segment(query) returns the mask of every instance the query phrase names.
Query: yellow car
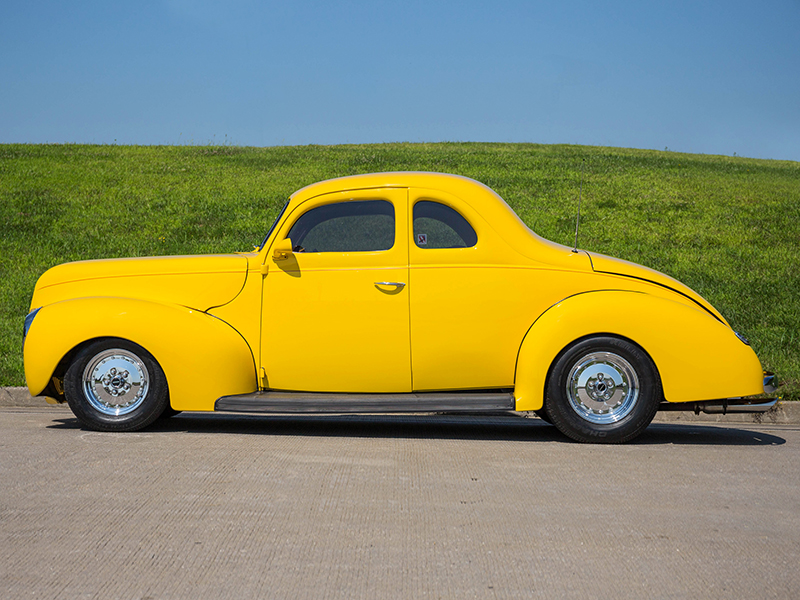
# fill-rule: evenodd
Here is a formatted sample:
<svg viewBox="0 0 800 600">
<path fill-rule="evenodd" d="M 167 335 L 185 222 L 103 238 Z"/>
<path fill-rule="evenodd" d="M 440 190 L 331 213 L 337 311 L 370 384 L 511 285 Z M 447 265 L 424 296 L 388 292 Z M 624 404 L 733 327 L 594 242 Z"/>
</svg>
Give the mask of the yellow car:
<svg viewBox="0 0 800 600">
<path fill-rule="evenodd" d="M 459 176 L 429 173 L 386 173 L 337 178 L 308 186 L 292 195 L 259 247 L 250 253 L 84 261 L 55 266 L 39 278 L 25 324 L 25 374 L 30 393 L 68 404 L 79 420 L 91 430 L 132 431 L 180 411 L 234 411 L 298 413 L 535 411 L 565 434 L 578 441 L 625 442 L 643 432 L 659 409 L 759 412 L 775 403 L 747 397 L 773 390 L 748 342 L 705 300 L 682 283 L 646 267 L 553 243 L 533 233 L 498 195 L 479 182 Z"/>
</svg>

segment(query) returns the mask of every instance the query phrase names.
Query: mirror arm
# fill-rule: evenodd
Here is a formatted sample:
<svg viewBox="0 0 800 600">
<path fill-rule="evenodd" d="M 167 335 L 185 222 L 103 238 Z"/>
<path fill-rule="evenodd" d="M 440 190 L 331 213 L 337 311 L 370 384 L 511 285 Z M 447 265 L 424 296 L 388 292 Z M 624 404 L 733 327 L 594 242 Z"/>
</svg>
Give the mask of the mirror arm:
<svg viewBox="0 0 800 600">
<path fill-rule="evenodd" d="M 273 247 L 273 252 L 272 256 L 275 261 L 285 260 L 292 256 L 293 252 L 292 240 L 289 237 L 276 243 Z"/>
</svg>

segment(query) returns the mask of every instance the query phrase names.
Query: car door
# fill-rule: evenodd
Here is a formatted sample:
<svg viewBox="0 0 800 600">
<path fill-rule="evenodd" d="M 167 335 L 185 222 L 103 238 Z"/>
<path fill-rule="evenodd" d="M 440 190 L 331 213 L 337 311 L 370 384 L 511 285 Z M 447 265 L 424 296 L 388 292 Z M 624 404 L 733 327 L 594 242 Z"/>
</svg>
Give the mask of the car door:
<svg viewBox="0 0 800 600">
<path fill-rule="evenodd" d="M 478 213 L 459 199 L 442 191 L 413 189 L 409 193 L 409 216 L 412 240 L 409 246 L 412 359 L 413 385 L 415 391 L 454 389 L 477 389 L 513 387 L 517 352 L 531 322 L 530 297 L 520 293 L 520 281 L 529 274 L 514 258 L 519 257 Z"/>
<path fill-rule="evenodd" d="M 313 198 L 296 207 L 280 227 L 273 246 L 291 237 L 293 250 L 286 258 L 275 257 L 272 249 L 267 255 L 263 289 L 261 361 L 266 377 L 266 386 L 272 389 L 335 392 L 411 392 L 411 380 L 408 284 L 407 189 L 377 189 L 332 193 Z"/>
</svg>

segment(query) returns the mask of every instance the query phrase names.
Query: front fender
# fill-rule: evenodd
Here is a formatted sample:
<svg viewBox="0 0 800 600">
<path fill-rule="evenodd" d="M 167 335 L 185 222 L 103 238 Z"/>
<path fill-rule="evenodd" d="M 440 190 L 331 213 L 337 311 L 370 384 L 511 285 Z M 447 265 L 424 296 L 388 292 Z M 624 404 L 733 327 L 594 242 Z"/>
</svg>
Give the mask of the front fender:
<svg viewBox="0 0 800 600">
<path fill-rule="evenodd" d="M 44 306 L 35 317 L 25 341 L 24 354 L 26 383 L 32 395 L 41 394 L 48 384 L 59 362 L 72 350 L 83 342 L 102 337 L 119 337 L 135 342 L 149 351 L 164 370 L 169 388 L 171 407 L 177 410 L 213 410 L 214 401 L 221 396 L 255 391 L 257 387 L 255 363 L 251 350 L 239 333 L 222 320 L 202 312 L 181 306 L 127 298 L 91 297 L 67 300 Z"/>
<path fill-rule="evenodd" d="M 518 355 L 515 379 L 516 410 L 539 410 L 543 405 L 547 375 L 555 359 L 562 350 L 578 339 L 594 335 L 613 335 L 629 339 L 640 346 L 650 355 L 660 374 L 665 399 L 670 402 L 686 402 L 755 395 L 763 392 L 763 372 L 759 361 L 752 349 L 740 341 L 732 330 L 705 311 L 682 302 L 638 292 L 613 290 L 589 292 L 566 298 L 543 313 L 531 327 L 524 338 Z"/>
</svg>

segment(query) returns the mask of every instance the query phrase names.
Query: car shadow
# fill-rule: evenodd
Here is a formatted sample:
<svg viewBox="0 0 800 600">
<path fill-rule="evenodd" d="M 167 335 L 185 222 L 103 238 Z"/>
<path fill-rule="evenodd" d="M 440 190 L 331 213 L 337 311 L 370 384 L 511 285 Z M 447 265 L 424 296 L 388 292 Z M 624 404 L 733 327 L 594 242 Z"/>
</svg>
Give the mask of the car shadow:
<svg viewBox="0 0 800 600">
<path fill-rule="evenodd" d="M 762 431 L 753 431 L 745 428 L 741 425 L 726 426 L 720 423 L 692 424 L 657 423 L 649 426 L 642 435 L 634 440 L 632 444 L 646 445 L 651 444 L 700 445 L 752 446 L 781 445 L 787 443 L 784 438 Z"/>
<path fill-rule="evenodd" d="M 174 417 L 158 421 L 144 430 L 153 433 L 195 433 L 278 436 L 315 436 L 353 438 L 467 439 L 536 442 L 576 443 L 560 433 L 556 428 L 537 418 L 524 418 L 516 416 L 448 415 L 260 415 L 225 413 L 182 413 Z M 630 445 L 652 445 L 657 444 L 750 446 L 783 445 L 787 440 L 773 434 L 736 427 L 727 427 L 716 424 L 653 424 Z M 78 420 L 74 418 L 55 419 L 51 429 L 83 429 Z"/>
</svg>

